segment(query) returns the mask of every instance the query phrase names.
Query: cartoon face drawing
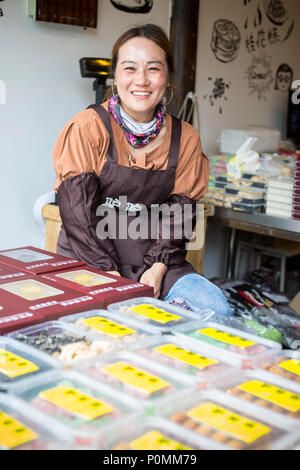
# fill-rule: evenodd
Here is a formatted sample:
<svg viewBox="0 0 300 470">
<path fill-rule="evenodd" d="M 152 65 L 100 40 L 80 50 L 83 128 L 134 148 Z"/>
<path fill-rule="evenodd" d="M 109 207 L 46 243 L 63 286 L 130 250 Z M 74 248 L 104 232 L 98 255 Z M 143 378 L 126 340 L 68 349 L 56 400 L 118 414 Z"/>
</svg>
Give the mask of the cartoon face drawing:
<svg viewBox="0 0 300 470">
<path fill-rule="evenodd" d="M 153 4 L 153 0 L 111 0 L 112 5 L 116 8 L 122 11 L 124 11 L 130 13 L 147 13 L 151 11 Z"/>
<path fill-rule="evenodd" d="M 276 73 L 276 77 L 275 90 L 278 90 L 282 92 L 286 92 L 290 90 L 291 84 L 293 80 L 293 72 L 289 65 L 287 64 L 281 64 L 278 68 Z"/>
<path fill-rule="evenodd" d="M 288 20 L 289 16 L 289 15 L 282 1 L 283 0 L 264 0 L 264 5 L 267 17 L 274 24 L 279 26 L 283 24 Z"/>
</svg>

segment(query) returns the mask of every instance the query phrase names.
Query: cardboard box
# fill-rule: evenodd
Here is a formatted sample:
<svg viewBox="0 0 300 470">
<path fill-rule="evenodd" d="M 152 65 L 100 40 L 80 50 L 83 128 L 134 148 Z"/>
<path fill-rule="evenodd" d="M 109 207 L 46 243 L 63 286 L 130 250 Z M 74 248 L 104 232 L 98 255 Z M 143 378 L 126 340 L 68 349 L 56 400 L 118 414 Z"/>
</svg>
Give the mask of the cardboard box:
<svg viewBox="0 0 300 470">
<path fill-rule="evenodd" d="M 13 330 L 50 320 L 54 320 L 62 316 L 83 311 L 89 310 L 93 308 L 100 308 L 100 302 L 93 296 L 84 294 L 76 290 L 68 288 L 46 279 L 39 276 L 26 277 L 26 279 L 14 279 L 0 285 L 0 335 Z"/>
<path fill-rule="evenodd" d="M 82 261 L 70 258 L 30 246 L 27 246 L 19 248 L 0 251 L 0 263 L 14 268 L 19 271 L 23 271 L 30 274 L 36 275 L 51 272 L 59 271 L 73 267 L 83 266 L 86 264 Z"/>
<path fill-rule="evenodd" d="M 290 303 L 289 306 L 293 309 L 300 315 L 300 290 L 298 293 Z"/>
<path fill-rule="evenodd" d="M 83 294 L 95 297 L 101 308 L 106 308 L 109 304 L 137 297 L 153 297 L 154 293 L 153 288 L 123 277 L 115 276 L 99 270 L 85 266 L 69 270 L 65 270 L 61 272 L 49 273 L 40 277 L 56 283 L 58 287 L 61 286 L 77 290 Z"/>
</svg>

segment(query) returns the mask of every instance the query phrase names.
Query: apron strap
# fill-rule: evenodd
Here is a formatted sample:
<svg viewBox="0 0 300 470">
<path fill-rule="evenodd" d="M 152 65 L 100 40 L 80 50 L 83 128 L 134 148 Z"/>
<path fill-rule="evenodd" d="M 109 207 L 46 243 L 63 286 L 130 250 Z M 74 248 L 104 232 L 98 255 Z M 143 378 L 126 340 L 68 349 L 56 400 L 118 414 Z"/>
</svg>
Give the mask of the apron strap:
<svg viewBox="0 0 300 470">
<path fill-rule="evenodd" d="M 113 134 L 111 125 L 110 116 L 108 112 L 99 104 L 90 105 L 87 109 L 94 109 L 100 117 L 104 124 L 106 129 L 110 136 L 110 142 L 108 151 L 107 156 L 107 161 L 117 163 L 117 157 L 115 149 Z"/>
<path fill-rule="evenodd" d="M 169 154 L 168 159 L 168 164 L 167 168 L 168 170 L 172 169 L 176 169 L 179 155 L 180 148 L 180 144 L 182 128 L 181 121 L 177 118 L 173 116 L 172 117 L 172 127 L 171 142 Z"/>
</svg>

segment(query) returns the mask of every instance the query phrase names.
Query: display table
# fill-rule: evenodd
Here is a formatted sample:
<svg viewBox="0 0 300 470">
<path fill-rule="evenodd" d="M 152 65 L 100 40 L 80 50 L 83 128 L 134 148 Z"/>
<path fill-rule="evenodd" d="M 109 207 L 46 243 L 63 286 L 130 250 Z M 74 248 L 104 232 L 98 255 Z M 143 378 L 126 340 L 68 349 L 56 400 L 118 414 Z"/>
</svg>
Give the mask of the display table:
<svg viewBox="0 0 300 470">
<path fill-rule="evenodd" d="M 44 217 L 46 225 L 46 239 L 45 248 L 47 251 L 56 252 L 56 247 L 61 225 L 61 221 L 58 204 L 46 204 L 42 210 L 42 216 Z M 208 205 L 204 205 L 203 211 L 204 221 L 204 228 L 201 222 L 197 224 L 195 231 L 199 231 L 198 238 L 200 241 L 199 249 L 188 250 L 186 260 L 191 263 L 196 271 L 201 274 L 203 273 L 204 259 L 204 250 L 206 230 L 206 225 L 207 217 L 214 215 L 214 206 Z"/>
<path fill-rule="evenodd" d="M 300 243 L 300 222 L 295 220 L 271 216 L 260 213 L 255 213 L 251 214 L 244 212 L 240 212 L 222 207 L 215 207 L 215 212 L 214 216 L 210 217 L 209 221 L 227 227 L 231 228 L 229 246 L 227 256 L 227 263 L 226 276 L 231 278 L 233 270 L 232 269 L 235 241 L 236 229 L 263 235 L 294 241 Z"/>
</svg>

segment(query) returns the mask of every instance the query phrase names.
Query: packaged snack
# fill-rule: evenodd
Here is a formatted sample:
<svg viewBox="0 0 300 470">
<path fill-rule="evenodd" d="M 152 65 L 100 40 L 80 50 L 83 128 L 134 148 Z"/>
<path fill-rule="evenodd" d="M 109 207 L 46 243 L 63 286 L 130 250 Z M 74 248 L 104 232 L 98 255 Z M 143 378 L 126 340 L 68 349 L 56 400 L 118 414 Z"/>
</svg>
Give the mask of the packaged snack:
<svg viewBox="0 0 300 470">
<path fill-rule="evenodd" d="M 113 349 L 112 344 L 106 341 L 101 341 L 97 336 L 86 333 L 85 335 L 82 330 L 75 328 L 68 324 L 57 321 L 40 323 L 39 325 L 27 328 L 10 333 L 10 337 L 14 338 L 19 341 L 39 350 L 55 358 L 66 366 L 71 366 L 75 363 L 87 359 L 96 355 L 105 353 Z"/>
<path fill-rule="evenodd" d="M 76 446 L 94 447 L 101 448 L 102 444 L 101 431 L 110 432 L 122 422 L 135 416 L 139 410 L 137 402 L 119 394 L 114 390 L 87 377 L 75 372 L 58 371 L 60 372 L 45 374 L 37 380 L 28 381 L 25 387 L 19 388 L 16 393 L 21 398 L 32 406 L 45 414 L 61 426 L 65 426 L 65 433 L 73 438 Z"/>
<path fill-rule="evenodd" d="M 117 312 L 126 318 L 126 317 L 133 318 L 148 325 L 155 327 L 155 331 L 164 333 L 171 332 L 174 326 L 182 325 L 199 318 L 199 315 L 190 311 L 183 309 L 162 301 L 146 297 L 142 298 L 136 298 L 121 302 L 108 305 L 108 311 L 113 312 Z"/>
<path fill-rule="evenodd" d="M 158 408 L 157 412 L 167 419 L 200 436 L 204 436 L 220 445 L 224 445 L 232 450 L 266 450 L 271 447 L 278 448 L 285 448 L 286 442 L 281 445 L 278 444 L 286 434 L 291 429 L 285 421 L 273 413 L 267 412 L 251 404 L 246 404 L 235 398 L 216 390 L 212 390 L 200 393 L 198 392 L 193 396 L 181 401 L 172 400 L 166 409 Z"/>
<path fill-rule="evenodd" d="M 209 345 L 222 351 L 232 353 L 241 359 L 244 368 L 251 368 L 258 364 L 271 360 L 282 349 L 280 344 L 250 334 L 227 326 L 212 322 L 206 322 L 201 324 L 198 322 L 193 325 L 178 327 L 172 332 L 176 335 L 188 337 L 190 341 Z"/>
<path fill-rule="evenodd" d="M 65 430 L 56 423 L 52 421 L 20 399 L 14 396 L 0 393 L 0 450 L 57 450 L 71 448 L 73 443 L 72 439 L 66 435 Z"/>
<path fill-rule="evenodd" d="M 53 369 L 61 367 L 60 363 L 56 360 L 43 353 L 40 353 L 32 348 L 25 345 L 9 337 L 0 336 L 0 391 L 7 391 L 13 393 L 18 384 L 25 382 L 31 377 Z"/>
<path fill-rule="evenodd" d="M 198 388 L 206 389 L 221 383 L 229 375 L 234 375 L 242 368 L 242 362 L 234 356 L 224 358 L 218 351 L 208 351 L 205 345 L 197 344 L 192 344 L 184 338 L 177 337 L 173 335 L 163 335 L 160 337 L 152 337 L 145 340 L 143 346 L 138 346 L 134 349 L 134 353 L 142 356 L 154 362 L 162 367 L 167 367 L 185 376 L 185 380 L 198 385 Z"/>
<path fill-rule="evenodd" d="M 279 354 L 272 363 L 262 366 L 263 369 L 273 374 L 279 375 L 281 377 L 295 382 L 300 385 L 300 352 L 284 350 Z"/>
</svg>

